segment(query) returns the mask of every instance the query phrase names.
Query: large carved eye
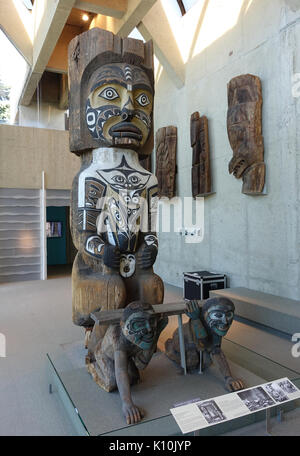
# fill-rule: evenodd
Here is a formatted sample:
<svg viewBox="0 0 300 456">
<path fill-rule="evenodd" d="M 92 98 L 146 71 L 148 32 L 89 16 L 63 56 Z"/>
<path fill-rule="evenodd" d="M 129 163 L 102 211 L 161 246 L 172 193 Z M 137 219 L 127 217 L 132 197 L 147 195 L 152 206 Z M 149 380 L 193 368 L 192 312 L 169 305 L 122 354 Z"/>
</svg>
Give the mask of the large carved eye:
<svg viewBox="0 0 300 456">
<path fill-rule="evenodd" d="M 144 329 L 145 325 L 145 320 L 141 319 L 138 319 L 134 320 L 131 324 L 131 329 L 136 332 L 141 330 Z"/>
<path fill-rule="evenodd" d="M 139 95 L 136 99 L 136 100 L 140 105 L 144 107 L 150 104 L 150 101 L 148 97 L 145 93 L 143 93 Z"/>
<path fill-rule="evenodd" d="M 116 175 L 112 177 L 112 180 L 118 184 L 124 184 L 125 182 L 125 177 L 121 175 Z"/>
<path fill-rule="evenodd" d="M 108 87 L 101 91 L 102 92 L 98 95 L 101 97 L 108 100 L 113 100 L 119 97 L 119 96 L 117 92 L 114 88 L 110 87 Z"/>
<path fill-rule="evenodd" d="M 130 176 L 128 180 L 129 180 L 129 182 L 133 185 L 137 185 L 140 181 L 141 179 L 135 175 L 131 175 L 133 176 Z"/>
<path fill-rule="evenodd" d="M 211 312 L 209 315 L 212 320 L 218 320 L 222 318 L 223 317 L 223 313 L 218 311 L 213 311 L 215 312 Z"/>
</svg>

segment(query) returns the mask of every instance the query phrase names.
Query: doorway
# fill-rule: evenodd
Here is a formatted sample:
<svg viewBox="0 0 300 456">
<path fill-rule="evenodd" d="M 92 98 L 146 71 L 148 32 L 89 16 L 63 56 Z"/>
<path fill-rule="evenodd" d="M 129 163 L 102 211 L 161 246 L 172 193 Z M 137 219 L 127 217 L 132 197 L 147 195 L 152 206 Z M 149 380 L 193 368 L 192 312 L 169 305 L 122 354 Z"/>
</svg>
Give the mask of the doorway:
<svg viewBox="0 0 300 456">
<path fill-rule="evenodd" d="M 71 274 L 72 266 L 74 260 L 77 252 L 72 240 L 69 220 L 70 210 L 70 206 L 47 206 L 46 211 L 46 222 L 47 244 L 47 275 L 49 279 L 70 275 Z"/>
</svg>

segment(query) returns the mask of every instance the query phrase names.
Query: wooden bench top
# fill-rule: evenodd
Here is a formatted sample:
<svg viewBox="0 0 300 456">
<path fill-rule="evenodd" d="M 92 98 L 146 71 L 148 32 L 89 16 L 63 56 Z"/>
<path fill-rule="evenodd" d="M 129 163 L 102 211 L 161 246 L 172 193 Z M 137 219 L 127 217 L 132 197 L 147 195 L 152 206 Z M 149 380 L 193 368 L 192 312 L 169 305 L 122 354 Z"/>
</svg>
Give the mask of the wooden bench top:
<svg viewBox="0 0 300 456">
<path fill-rule="evenodd" d="M 284 314 L 297 315 L 300 319 L 300 301 L 278 296 L 271 294 L 242 287 L 237 287 L 235 288 L 230 288 L 219 290 L 211 291 L 210 295 L 213 296 L 219 297 L 223 296 L 233 300 L 233 299 L 237 299 L 240 301 L 249 303 L 270 309 L 274 311 L 278 311 L 282 312 L 284 310 Z"/>
<path fill-rule="evenodd" d="M 225 297 L 232 300 L 235 305 L 235 315 L 288 334 L 292 335 L 300 331 L 300 301 L 246 288 L 242 287 L 237 287 L 220 290 L 210 291 L 210 297 Z"/>
</svg>

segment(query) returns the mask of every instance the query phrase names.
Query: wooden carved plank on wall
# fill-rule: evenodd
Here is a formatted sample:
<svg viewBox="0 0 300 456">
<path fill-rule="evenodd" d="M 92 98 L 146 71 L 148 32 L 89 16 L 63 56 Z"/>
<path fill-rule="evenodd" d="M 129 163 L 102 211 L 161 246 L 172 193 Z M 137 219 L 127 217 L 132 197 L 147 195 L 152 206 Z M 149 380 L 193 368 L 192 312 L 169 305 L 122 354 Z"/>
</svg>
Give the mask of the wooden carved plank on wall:
<svg viewBox="0 0 300 456">
<path fill-rule="evenodd" d="M 173 126 L 169 126 L 167 127 L 163 127 L 158 130 L 156 134 L 156 174 L 158 181 L 158 196 L 172 198 L 176 195 L 176 160 L 177 138 L 177 127 Z"/>
<path fill-rule="evenodd" d="M 266 167 L 264 161 L 264 148 L 262 132 L 262 89 L 259 77 L 249 74 L 234 77 L 228 84 L 228 102 L 227 125 L 228 136 L 233 152 L 233 156 L 229 164 L 229 173 L 234 175 L 238 179 L 243 178 L 243 193 L 251 195 L 261 194 L 264 188 Z"/>
<path fill-rule="evenodd" d="M 210 160 L 210 153 L 208 129 L 208 120 L 206 116 L 200 116 L 198 111 L 191 115 L 190 129 L 191 141 L 191 147 L 193 148 L 192 169 L 192 193 L 193 197 L 202 196 L 211 193 L 211 183 Z"/>
</svg>

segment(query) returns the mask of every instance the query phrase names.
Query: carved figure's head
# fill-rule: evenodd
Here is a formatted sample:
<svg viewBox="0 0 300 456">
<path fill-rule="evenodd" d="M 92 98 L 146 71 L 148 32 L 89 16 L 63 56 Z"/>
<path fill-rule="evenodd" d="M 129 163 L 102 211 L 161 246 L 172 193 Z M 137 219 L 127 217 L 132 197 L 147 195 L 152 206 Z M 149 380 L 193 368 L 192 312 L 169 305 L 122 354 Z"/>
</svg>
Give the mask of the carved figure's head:
<svg viewBox="0 0 300 456">
<path fill-rule="evenodd" d="M 120 323 L 123 334 L 128 341 L 144 350 L 150 349 L 153 345 L 155 339 L 157 328 L 158 316 L 155 315 L 151 305 L 140 301 L 135 301 L 131 303 L 124 309 L 122 318 Z"/>
<path fill-rule="evenodd" d="M 93 138 L 100 141 L 100 145 L 104 140 L 108 146 L 130 147 L 137 150 L 145 144 L 150 134 L 152 121 L 153 99 L 153 91 L 147 74 L 140 68 L 134 65 L 113 63 L 102 66 L 92 77 L 86 107 L 86 120 L 87 126 Z"/>
<path fill-rule="evenodd" d="M 231 80 L 228 86 L 228 102 L 227 125 L 228 133 L 230 144 L 233 150 L 233 157 L 229 164 L 229 172 L 238 179 L 242 177 L 248 168 L 255 164 L 262 163 L 264 159 L 264 153 L 261 116 L 262 116 L 262 92 L 260 79 L 256 76 L 248 74 L 239 76 Z"/>
<path fill-rule="evenodd" d="M 222 337 L 226 335 L 231 325 L 233 320 L 235 307 L 232 301 L 226 298 L 212 298 L 207 300 L 203 306 L 202 310 L 204 319 L 208 327 L 214 332 L 218 335 Z"/>
<path fill-rule="evenodd" d="M 120 273 L 122 277 L 130 277 L 134 274 L 135 270 L 135 266 L 136 262 L 135 257 L 133 254 L 123 254 L 121 255 L 120 266 Z"/>
<path fill-rule="evenodd" d="M 143 44 L 143 41 L 130 38 L 121 38 L 111 32 L 97 28 L 92 29 L 77 36 L 69 44 L 69 89 L 70 137 L 70 149 L 77 154 L 82 154 L 89 150 L 101 147 L 117 147 L 135 149 L 141 156 L 151 155 L 153 143 L 153 134 L 152 117 L 154 90 L 153 49 L 152 41 Z"/>
</svg>

